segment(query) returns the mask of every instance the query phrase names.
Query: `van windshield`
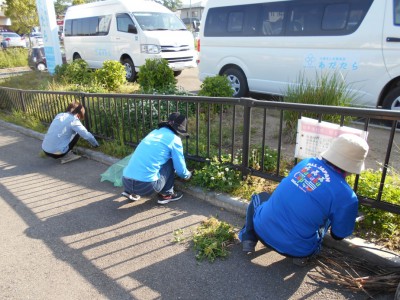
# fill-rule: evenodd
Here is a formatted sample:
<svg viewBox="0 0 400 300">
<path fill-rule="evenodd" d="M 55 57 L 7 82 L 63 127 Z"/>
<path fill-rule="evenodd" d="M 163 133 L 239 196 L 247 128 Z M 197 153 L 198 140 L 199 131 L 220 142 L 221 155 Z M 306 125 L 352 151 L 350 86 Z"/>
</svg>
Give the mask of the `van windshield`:
<svg viewBox="0 0 400 300">
<path fill-rule="evenodd" d="M 175 15 L 170 13 L 146 12 L 136 12 L 132 14 L 138 23 L 142 30 L 148 31 L 163 30 L 187 30 L 185 26 L 181 20 Z"/>
</svg>

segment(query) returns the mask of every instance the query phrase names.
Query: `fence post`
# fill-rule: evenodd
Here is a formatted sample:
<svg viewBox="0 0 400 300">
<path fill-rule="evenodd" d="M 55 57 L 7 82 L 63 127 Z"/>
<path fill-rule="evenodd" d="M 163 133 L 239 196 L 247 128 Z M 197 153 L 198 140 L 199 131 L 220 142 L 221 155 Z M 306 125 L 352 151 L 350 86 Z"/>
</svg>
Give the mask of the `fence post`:
<svg viewBox="0 0 400 300">
<path fill-rule="evenodd" d="M 247 101 L 244 101 L 243 131 L 242 158 L 242 177 L 247 176 L 249 172 L 249 162 L 250 140 L 251 118 L 251 102 Z"/>
<path fill-rule="evenodd" d="M 80 93 L 81 103 L 85 109 L 85 114 L 84 119 L 85 119 L 84 121 L 86 129 L 90 132 L 91 130 L 90 126 L 90 122 L 88 116 L 89 109 L 86 106 L 86 100 L 85 93 Z"/>
<path fill-rule="evenodd" d="M 26 113 L 26 108 L 23 94 L 23 90 L 20 90 L 18 91 L 21 105 L 21 107 L 24 113 Z"/>
</svg>

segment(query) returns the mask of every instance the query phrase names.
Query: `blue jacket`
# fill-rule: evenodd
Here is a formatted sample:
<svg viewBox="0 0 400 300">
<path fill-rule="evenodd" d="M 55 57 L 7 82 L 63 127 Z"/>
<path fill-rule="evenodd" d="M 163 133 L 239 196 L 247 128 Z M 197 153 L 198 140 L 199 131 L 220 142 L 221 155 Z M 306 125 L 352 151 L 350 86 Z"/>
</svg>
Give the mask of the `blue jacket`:
<svg viewBox="0 0 400 300">
<path fill-rule="evenodd" d="M 161 168 L 168 160 L 172 158 L 174 169 L 179 177 L 184 178 L 190 175 L 190 173 L 186 166 L 183 150 L 182 139 L 166 126 L 152 131 L 143 139 L 135 150 L 128 164 L 123 171 L 123 176 L 135 180 L 145 182 L 153 182 L 159 179 L 159 172 Z"/>
<path fill-rule="evenodd" d="M 42 148 L 45 152 L 55 154 L 59 154 L 66 153 L 69 148 L 69 144 L 77 133 L 84 139 L 88 141 L 91 145 L 95 147 L 99 145 L 97 141 L 93 135 L 85 128 L 77 116 L 72 114 L 68 112 L 64 112 L 58 114 L 54 119 L 51 124 L 45 136 L 42 144 Z"/>
<path fill-rule="evenodd" d="M 325 161 L 317 158 L 310 158 L 302 161 L 294 167 L 288 176 L 281 182 L 268 200 L 260 205 L 256 210 L 253 218 L 255 231 L 260 238 L 280 253 L 296 257 L 306 257 L 316 252 L 323 238 L 318 233 L 318 228 L 331 226 L 332 233 L 337 237 L 344 238 L 350 235 L 353 231 L 358 209 L 358 199 L 354 192 L 345 180 L 345 176 Z"/>
</svg>

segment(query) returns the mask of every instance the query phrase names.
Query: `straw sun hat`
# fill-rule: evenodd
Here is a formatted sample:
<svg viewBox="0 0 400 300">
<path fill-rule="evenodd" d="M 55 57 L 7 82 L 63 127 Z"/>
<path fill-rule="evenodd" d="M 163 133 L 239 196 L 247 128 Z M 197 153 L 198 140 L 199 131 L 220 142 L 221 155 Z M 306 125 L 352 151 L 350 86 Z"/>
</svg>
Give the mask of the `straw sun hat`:
<svg viewBox="0 0 400 300">
<path fill-rule="evenodd" d="M 364 162 L 368 152 L 369 147 L 366 141 L 362 138 L 353 134 L 342 134 L 333 140 L 333 141 L 327 150 L 321 153 L 321 157 L 325 159 L 334 165 L 345 171 L 349 173 L 360 174 L 361 171 L 364 170 L 365 166 Z"/>
</svg>

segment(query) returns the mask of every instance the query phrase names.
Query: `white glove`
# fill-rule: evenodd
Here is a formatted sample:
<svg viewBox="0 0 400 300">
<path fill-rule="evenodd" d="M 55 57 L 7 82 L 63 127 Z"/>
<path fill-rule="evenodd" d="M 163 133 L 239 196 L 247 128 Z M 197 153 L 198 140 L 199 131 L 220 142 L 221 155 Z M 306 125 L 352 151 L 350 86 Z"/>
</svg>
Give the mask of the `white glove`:
<svg viewBox="0 0 400 300">
<path fill-rule="evenodd" d="M 189 180 L 192 176 L 192 172 L 189 171 L 189 174 L 183 179 L 185 180 Z"/>
</svg>

